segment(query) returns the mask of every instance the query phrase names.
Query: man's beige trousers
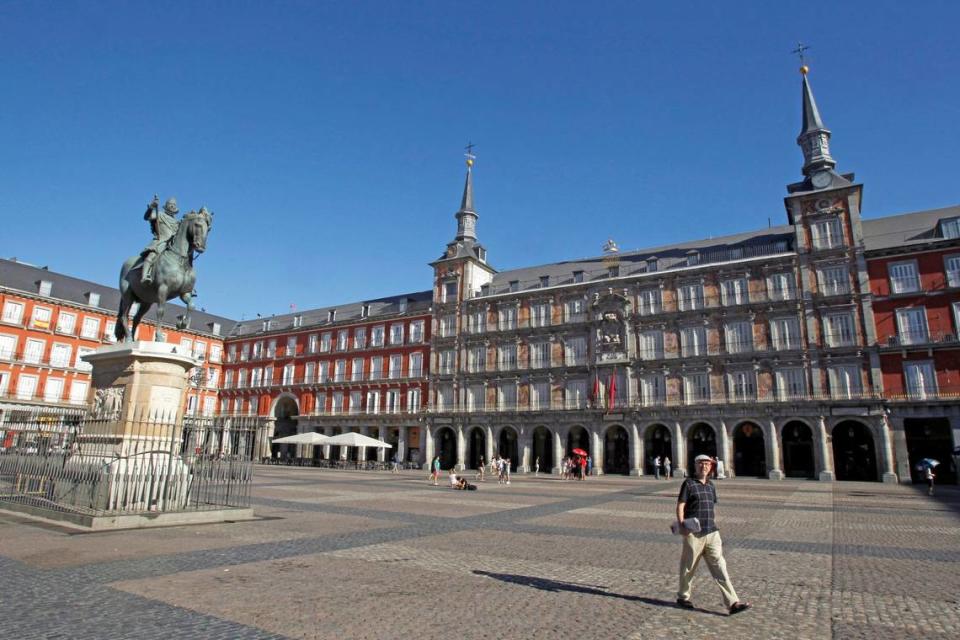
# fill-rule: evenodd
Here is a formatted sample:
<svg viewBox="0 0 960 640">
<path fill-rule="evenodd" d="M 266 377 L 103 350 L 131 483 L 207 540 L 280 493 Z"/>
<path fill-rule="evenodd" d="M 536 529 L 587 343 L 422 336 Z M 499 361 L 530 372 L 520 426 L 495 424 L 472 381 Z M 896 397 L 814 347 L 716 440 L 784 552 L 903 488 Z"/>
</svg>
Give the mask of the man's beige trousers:
<svg viewBox="0 0 960 640">
<path fill-rule="evenodd" d="M 701 558 L 705 559 L 711 574 L 721 590 L 725 606 L 729 608 L 738 601 L 738 597 L 727 572 L 725 560 L 723 556 L 721 539 L 718 530 L 700 537 L 692 534 L 684 536 L 680 566 L 678 598 L 686 600 L 690 599 L 693 579 Z"/>
</svg>

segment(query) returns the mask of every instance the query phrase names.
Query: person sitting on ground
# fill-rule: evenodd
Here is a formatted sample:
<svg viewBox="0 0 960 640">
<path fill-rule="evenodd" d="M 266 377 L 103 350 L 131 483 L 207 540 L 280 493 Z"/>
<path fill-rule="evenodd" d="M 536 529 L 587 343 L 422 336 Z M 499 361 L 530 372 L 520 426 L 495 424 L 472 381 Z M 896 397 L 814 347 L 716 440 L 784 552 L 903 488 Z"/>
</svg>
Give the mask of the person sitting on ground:
<svg viewBox="0 0 960 640">
<path fill-rule="evenodd" d="M 451 487 L 455 489 L 465 490 L 467 485 L 466 479 L 458 476 L 455 472 L 454 468 L 451 468 L 449 472 L 449 479 Z"/>
</svg>

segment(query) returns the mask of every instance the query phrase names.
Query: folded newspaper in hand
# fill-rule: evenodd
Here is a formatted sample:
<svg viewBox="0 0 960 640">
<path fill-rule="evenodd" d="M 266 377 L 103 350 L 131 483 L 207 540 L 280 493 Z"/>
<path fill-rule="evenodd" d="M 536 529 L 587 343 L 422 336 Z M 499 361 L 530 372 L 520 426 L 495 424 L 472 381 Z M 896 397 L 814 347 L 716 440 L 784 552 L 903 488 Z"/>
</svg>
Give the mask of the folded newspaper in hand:
<svg viewBox="0 0 960 640">
<path fill-rule="evenodd" d="M 672 534 L 679 535 L 686 533 L 697 533 L 701 531 L 701 526 L 697 517 L 684 519 L 682 524 L 676 521 L 673 522 L 670 527 Z"/>
</svg>

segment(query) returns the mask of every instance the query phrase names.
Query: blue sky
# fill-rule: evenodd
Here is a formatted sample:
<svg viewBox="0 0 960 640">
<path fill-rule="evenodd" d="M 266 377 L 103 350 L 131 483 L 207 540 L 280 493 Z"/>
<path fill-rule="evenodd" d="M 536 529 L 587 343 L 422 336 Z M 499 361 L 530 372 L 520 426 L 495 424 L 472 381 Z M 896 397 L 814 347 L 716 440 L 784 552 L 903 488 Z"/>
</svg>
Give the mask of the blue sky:
<svg viewBox="0 0 960 640">
<path fill-rule="evenodd" d="M 205 204 L 217 214 L 207 253 L 199 259 L 199 306 L 238 319 L 429 289 L 433 261 L 453 236 L 463 177 L 463 145 L 476 143 L 475 188 L 479 235 L 495 268 L 507 269 L 599 254 L 607 236 L 627 250 L 783 224 L 785 185 L 800 178 L 800 78 L 792 51 L 799 39 L 809 44 L 810 77 L 841 172 L 853 171 L 865 187 L 864 216 L 875 217 L 960 203 L 956 175 L 960 163 L 959 2 L 829 2 L 727 3 L 555 2 L 0 2 L 0 68 L 4 82 L 0 131 L 0 254 L 112 285 L 123 260 L 146 245 L 150 233 L 140 216 L 154 193 L 177 196 L 183 211 Z"/>
</svg>

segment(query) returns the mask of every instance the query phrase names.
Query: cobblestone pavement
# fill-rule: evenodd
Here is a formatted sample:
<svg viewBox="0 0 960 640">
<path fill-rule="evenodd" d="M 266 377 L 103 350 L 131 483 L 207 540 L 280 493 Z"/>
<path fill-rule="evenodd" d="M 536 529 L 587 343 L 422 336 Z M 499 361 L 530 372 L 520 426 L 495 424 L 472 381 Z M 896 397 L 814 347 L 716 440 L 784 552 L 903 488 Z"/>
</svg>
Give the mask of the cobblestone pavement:
<svg viewBox="0 0 960 640">
<path fill-rule="evenodd" d="M 253 495 L 259 521 L 120 532 L 82 533 L 0 511 L 0 638 L 194 638 L 233 639 L 292 638 L 448 638 L 458 640 L 501 638 L 811 638 L 956 638 L 960 626 L 960 489 L 942 486 L 934 499 L 914 487 L 876 484 L 749 480 L 719 481 L 719 517 L 729 569 L 739 594 L 755 608 L 729 618 L 704 566 L 692 595 L 699 609 L 690 612 L 674 607 L 680 541 L 669 533 L 679 481 L 608 477 L 582 482 L 515 476 L 510 487 L 486 481 L 475 493 L 430 486 L 419 471 L 400 474 L 258 467 Z"/>
</svg>

